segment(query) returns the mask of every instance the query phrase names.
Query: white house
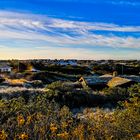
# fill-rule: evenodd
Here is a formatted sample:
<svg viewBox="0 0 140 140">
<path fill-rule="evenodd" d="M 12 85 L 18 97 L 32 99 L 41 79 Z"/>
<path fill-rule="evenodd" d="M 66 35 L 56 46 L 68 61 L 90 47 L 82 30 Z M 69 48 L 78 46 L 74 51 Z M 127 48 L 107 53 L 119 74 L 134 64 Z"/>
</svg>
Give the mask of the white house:
<svg viewBox="0 0 140 140">
<path fill-rule="evenodd" d="M 12 67 L 8 66 L 0 66 L 0 72 L 11 72 L 12 71 Z"/>
<path fill-rule="evenodd" d="M 34 72 L 39 72 L 41 71 L 34 68 L 33 68 L 29 71 Z"/>
</svg>

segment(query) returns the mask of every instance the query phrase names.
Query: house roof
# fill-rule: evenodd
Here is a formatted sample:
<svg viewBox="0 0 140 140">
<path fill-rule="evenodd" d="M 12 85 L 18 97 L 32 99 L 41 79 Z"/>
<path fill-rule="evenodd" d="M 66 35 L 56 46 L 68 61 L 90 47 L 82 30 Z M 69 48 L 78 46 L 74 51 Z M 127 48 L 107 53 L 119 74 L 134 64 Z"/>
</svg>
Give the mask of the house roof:
<svg viewBox="0 0 140 140">
<path fill-rule="evenodd" d="M 107 82 L 113 77 L 101 77 L 97 76 L 94 76 L 90 77 L 82 77 L 85 82 L 89 85 L 101 84 L 105 83 L 103 84 L 107 84 Z"/>
<path fill-rule="evenodd" d="M 109 74 L 104 74 L 106 75 L 102 75 L 99 77 L 103 78 L 106 77 L 104 78 L 109 77 L 113 77 L 113 75 Z"/>
<path fill-rule="evenodd" d="M 132 80 L 120 77 L 115 77 L 113 78 L 109 81 L 107 85 L 110 87 L 114 87 L 122 85 L 127 83 L 132 82 Z"/>
<path fill-rule="evenodd" d="M 140 76 L 130 75 L 131 76 L 127 75 L 125 75 L 121 76 L 121 77 L 129 79 L 135 82 L 136 82 L 140 83 Z"/>
</svg>

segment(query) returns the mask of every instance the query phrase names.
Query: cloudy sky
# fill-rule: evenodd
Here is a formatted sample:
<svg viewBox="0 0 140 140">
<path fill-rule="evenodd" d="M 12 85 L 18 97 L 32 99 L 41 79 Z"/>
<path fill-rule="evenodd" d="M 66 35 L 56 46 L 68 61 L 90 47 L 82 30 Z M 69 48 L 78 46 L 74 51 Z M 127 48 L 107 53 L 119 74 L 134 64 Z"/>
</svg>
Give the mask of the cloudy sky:
<svg viewBox="0 0 140 140">
<path fill-rule="evenodd" d="M 140 1 L 136 0 L 0 0 L 0 59 L 29 59 L 40 58 L 61 59 L 59 58 L 68 59 L 135 59 L 140 59 Z"/>
</svg>

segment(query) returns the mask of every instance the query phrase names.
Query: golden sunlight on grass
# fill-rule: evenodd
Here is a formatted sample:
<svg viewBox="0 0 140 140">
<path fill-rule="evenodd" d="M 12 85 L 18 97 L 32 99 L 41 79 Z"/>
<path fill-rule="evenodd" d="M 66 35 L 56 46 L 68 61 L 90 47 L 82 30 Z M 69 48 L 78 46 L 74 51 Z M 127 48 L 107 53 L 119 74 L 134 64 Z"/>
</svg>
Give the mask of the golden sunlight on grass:
<svg viewBox="0 0 140 140">
<path fill-rule="evenodd" d="M 23 84 L 28 81 L 24 79 L 6 79 L 6 81 L 12 85 L 17 84 Z"/>
</svg>

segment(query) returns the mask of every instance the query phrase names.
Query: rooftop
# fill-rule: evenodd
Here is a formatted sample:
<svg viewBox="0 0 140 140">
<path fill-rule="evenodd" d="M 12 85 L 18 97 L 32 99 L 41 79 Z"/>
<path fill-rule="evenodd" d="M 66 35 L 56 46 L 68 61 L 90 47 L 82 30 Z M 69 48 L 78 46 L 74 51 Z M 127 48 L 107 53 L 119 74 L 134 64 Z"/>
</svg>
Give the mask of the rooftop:
<svg viewBox="0 0 140 140">
<path fill-rule="evenodd" d="M 115 77 L 113 78 L 109 81 L 107 85 L 110 87 L 114 87 L 118 86 L 131 82 L 132 80 L 120 77 Z"/>
</svg>

